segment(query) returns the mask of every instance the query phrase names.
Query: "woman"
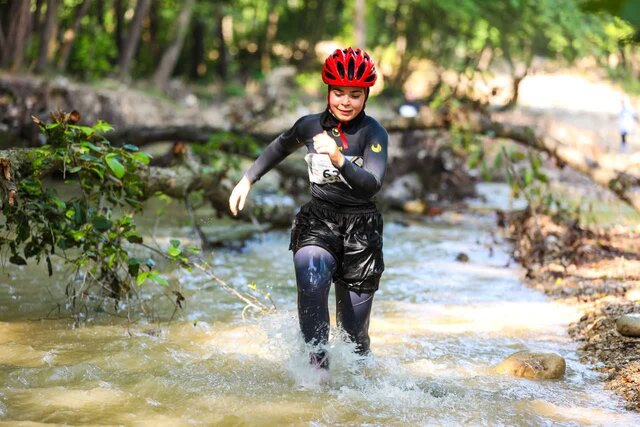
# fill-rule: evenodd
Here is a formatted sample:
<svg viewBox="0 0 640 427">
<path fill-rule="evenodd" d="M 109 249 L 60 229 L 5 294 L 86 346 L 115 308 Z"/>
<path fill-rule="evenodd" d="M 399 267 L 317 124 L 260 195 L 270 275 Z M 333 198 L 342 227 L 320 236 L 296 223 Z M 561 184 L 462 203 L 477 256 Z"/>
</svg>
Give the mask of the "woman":
<svg viewBox="0 0 640 427">
<path fill-rule="evenodd" d="M 252 184 L 299 147 L 306 146 L 308 153 L 305 158 L 308 166 L 312 200 L 301 208 L 293 223 L 290 247 L 293 254 L 298 293 L 298 310 L 300 327 L 305 341 L 316 349 L 310 356 L 310 363 L 315 367 L 327 369 L 329 365 L 325 348 L 329 335 L 329 320 L 328 297 L 331 281 L 335 283 L 337 322 L 355 344 L 358 354 L 369 354 L 370 341 L 368 333 L 369 319 L 374 293 L 378 289 L 380 277 L 384 269 L 382 246 L 383 220 L 372 199 L 380 188 L 385 174 L 387 159 L 387 131 L 374 119 L 364 114 L 364 110 L 370 87 L 374 85 L 377 77 L 374 62 L 364 50 L 348 48 L 336 50 L 325 59 L 321 77 L 328 86 L 328 106 L 323 113 L 307 115 L 299 119 L 293 127 L 276 138 L 257 159 L 233 190 L 229 200 L 231 213 L 235 216 L 243 207 Z"/>
</svg>

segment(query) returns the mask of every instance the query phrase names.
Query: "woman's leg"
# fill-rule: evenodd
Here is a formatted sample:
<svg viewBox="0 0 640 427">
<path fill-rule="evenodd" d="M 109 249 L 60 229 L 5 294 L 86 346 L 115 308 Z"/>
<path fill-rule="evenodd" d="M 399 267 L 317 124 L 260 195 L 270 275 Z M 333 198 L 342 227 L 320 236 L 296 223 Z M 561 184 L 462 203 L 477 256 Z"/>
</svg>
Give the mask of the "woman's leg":
<svg viewBox="0 0 640 427">
<path fill-rule="evenodd" d="M 364 292 L 358 293 L 350 291 L 345 287 L 340 285 L 336 285 L 337 323 L 348 335 L 351 340 L 356 344 L 356 352 L 362 355 L 368 354 L 370 350 L 370 339 L 368 334 L 369 322 L 374 293 L 368 293 Z"/>
<path fill-rule="evenodd" d="M 303 246 L 294 254 L 294 262 L 298 294 L 298 312 L 300 326 L 305 342 L 315 345 L 325 345 L 328 341 L 330 325 L 329 320 L 328 297 L 332 279 L 337 267 L 336 261 L 330 252 L 320 246 Z M 322 367 L 328 367 L 324 352 L 311 356 L 311 362 Z"/>
</svg>

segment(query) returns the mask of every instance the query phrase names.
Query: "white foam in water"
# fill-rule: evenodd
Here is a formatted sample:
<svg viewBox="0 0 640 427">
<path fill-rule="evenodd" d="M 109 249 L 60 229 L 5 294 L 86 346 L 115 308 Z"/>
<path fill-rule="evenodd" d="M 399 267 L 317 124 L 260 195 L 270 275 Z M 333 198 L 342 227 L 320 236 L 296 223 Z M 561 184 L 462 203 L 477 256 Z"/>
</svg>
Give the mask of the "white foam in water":
<svg viewBox="0 0 640 427">
<path fill-rule="evenodd" d="M 325 371 L 312 367 L 309 363 L 309 354 L 320 349 L 304 343 L 298 325 L 297 314 L 285 311 L 259 319 L 258 326 L 266 333 L 269 356 L 272 360 L 281 362 L 283 368 L 299 389 L 319 390 L 327 386 L 332 387 L 349 377 L 359 368 L 365 358 L 354 353 L 355 345 L 347 341 L 344 334 L 336 328 L 332 328 L 329 342 L 326 349 L 330 362 L 328 378 Z"/>
</svg>

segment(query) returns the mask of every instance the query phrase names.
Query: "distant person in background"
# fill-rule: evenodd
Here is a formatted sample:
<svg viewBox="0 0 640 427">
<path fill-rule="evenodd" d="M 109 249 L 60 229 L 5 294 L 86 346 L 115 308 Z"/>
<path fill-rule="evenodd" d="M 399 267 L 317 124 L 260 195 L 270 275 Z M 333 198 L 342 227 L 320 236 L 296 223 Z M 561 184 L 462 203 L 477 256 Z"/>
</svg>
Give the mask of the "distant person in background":
<svg viewBox="0 0 640 427">
<path fill-rule="evenodd" d="M 626 151 L 628 135 L 632 133 L 635 127 L 635 123 L 638 119 L 638 115 L 631 105 L 629 99 L 625 97 L 622 100 L 621 104 L 621 108 L 618 114 L 618 123 L 621 139 L 620 152 L 625 152 Z"/>
</svg>

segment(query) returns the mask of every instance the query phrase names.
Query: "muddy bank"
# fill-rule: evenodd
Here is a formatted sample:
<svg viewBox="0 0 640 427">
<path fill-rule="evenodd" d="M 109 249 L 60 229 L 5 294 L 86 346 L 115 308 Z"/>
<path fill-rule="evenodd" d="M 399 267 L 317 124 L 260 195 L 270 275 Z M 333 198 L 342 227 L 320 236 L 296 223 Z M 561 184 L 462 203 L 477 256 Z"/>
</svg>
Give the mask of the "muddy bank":
<svg viewBox="0 0 640 427">
<path fill-rule="evenodd" d="M 526 268 L 528 285 L 544 292 L 551 297 L 570 303 L 581 304 L 583 308 L 583 315 L 569 326 L 569 334 L 580 343 L 579 354 L 583 361 L 593 364 L 594 368 L 604 374 L 605 387 L 614 391 L 626 400 L 628 409 L 640 411 L 640 338 L 626 337 L 617 332 L 615 322 L 622 314 L 640 312 L 640 231 L 621 228 L 610 229 L 596 228 L 586 228 L 575 222 L 555 222 L 550 217 L 525 213 L 516 213 L 506 218 L 507 231 L 514 244 L 514 258 Z"/>
</svg>

